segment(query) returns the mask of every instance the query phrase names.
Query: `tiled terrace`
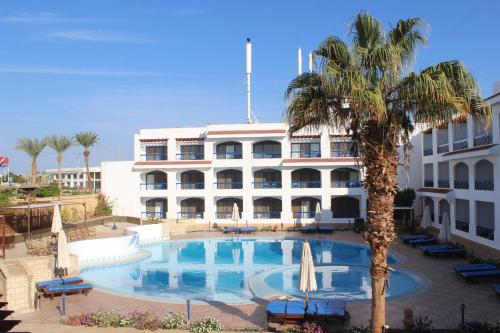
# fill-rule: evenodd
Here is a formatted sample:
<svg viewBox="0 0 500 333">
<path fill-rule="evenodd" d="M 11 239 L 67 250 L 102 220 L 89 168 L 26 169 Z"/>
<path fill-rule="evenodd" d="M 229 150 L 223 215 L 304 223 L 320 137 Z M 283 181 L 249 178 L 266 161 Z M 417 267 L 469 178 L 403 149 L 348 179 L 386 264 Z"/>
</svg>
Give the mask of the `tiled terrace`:
<svg viewBox="0 0 500 333">
<path fill-rule="evenodd" d="M 397 266 L 425 276 L 431 281 L 430 287 L 421 293 L 404 298 L 389 300 L 387 309 L 388 323 L 393 327 L 402 327 L 403 311 L 407 308 L 413 309 L 415 317 L 427 315 L 433 322 L 435 328 L 454 328 L 461 321 L 460 306 L 463 302 L 466 306 L 465 314 L 466 320 L 495 321 L 500 319 L 500 298 L 495 295 L 490 282 L 467 283 L 454 274 L 450 266 L 464 260 L 453 258 L 430 258 L 422 255 L 421 251 L 397 242 L 392 247 L 392 252 L 401 256 L 406 260 Z M 186 313 L 186 305 L 170 304 L 114 295 L 95 290 L 88 296 L 71 296 L 67 298 L 67 307 L 69 314 L 83 313 L 103 309 L 109 310 L 113 309 L 126 313 L 134 311 L 152 311 L 161 316 L 170 311 Z M 227 327 L 236 328 L 265 328 L 265 308 L 267 301 L 263 299 L 256 299 L 254 304 L 238 305 L 228 305 L 220 303 L 192 305 L 192 320 L 198 320 L 206 316 L 215 316 Z M 58 298 L 52 302 L 48 300 L 43 301 L 41 310 L 16 316 L 22 319 L 25 327 L 33 332 L 40 330 L 53 331 L 52 327 L 59 322 L 60 318 L 58 307 L 61 302 Z M 370 318 L 370 302 L 352 302 L 347 305 L 351 316 L 350 325 L 367 326 Z M 362 242 L 361 235 L 350 232 L 337 232 L 332 235 L 316 235 L 306 236 L 301 234 L 279 233 L 258 233 L 263 236 L 302 236 L 354 242 Z M 197 232 L 176 238 L 221 237 L 219 232 Z"/>
</svg>

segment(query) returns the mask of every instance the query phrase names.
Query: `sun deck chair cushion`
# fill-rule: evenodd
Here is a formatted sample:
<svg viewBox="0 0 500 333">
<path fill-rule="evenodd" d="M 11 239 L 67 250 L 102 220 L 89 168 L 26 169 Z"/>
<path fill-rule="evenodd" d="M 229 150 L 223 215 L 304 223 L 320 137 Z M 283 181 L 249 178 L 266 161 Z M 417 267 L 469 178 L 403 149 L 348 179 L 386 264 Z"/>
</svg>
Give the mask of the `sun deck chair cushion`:
<svg viewBox="0 0 500 333">
<path fill-rule="evenodd" d="M 474 271 L 492 270 L 496 269 L 496 266 L 491 264 L 485 263 L 479 263 L 477 264 L 458 264 L 451 266 L 455 271 L 456 273 Z"/>
<path fill-rule="evenodd" d="M 341 317 L 345 316 L 346 301 L 338 300 L 311 300 L 308 305 L 307 312 L 308 315 L 323 316 L 336 316 Z"/>
<path fill-rule="evenodd" d="M 496 293 L 496 294 L 500 296 L 500 284 L 494 284 L 493 286 Z"/>
<path fill-rule="evenodd" d="M 493 277 L 500 276 L 500 269 L 496 269 L 494 270 L 483 271 L 465 272 L 461 272 L 460 275 L 465 278 L 468 279 L 483 277 Z"/>
<path fill-rule="evenodd" d="M 239 229 L 240 233 L 245 233 L 256 232 L 257 230 L 257 228 L 255 227 L 242 227 Z"/>
<path fill-rule="evenodd" d="M 54 285 L 69 285 L 81 283 L 84 281 L 79 277 L 70 277 L 68 278 L 61 278 L 48 281 L 37 282 L 35 286 L 38 290 L 43 289 L 49 286 Z"/>
<path fill-rule="evenodd" d="M 315 232 L 319 230 L 319 227 L 317 226 L 305 226 L 301 228 L 301 231 L 306 233 L 309 232 Z"/>
<path fill-rule="evenodd" d="M 266 311 L 269 315 L 284 315 L 286 314 L 286 310 L 287 300 L 275 300 L 270 302 L 269 302 L 267 306 Z"/>
<path fill-rule="evenodd" d="M 305 301 L 301 300 L 289 300 L 286 305 L 286 315 L 289 316 L 296 316 L 305 315 L 306 310 L 305 305 Z"/>
<path fill-rule="evenodd" d="M 410 240 L 407 243 L 414 246 L 426 244 L 434 242 L 438 241 L 437 240 L 435 237 L 431 236 L 429 237 L 416 239 Z"/>
<path fill-rule="evenodd" d="M 228 227 L 226 227 L 223 229 L 223 233 L 227 233 L 236 232 L 238 229 L 236 227 L 232 226 Z"/>
<path fill-rule="evenodd" d="M 434 250 L 438 250 L 456 248 L 452 246 L 445 244 L 437 244 L 433 245 L 427 245 L 419 246 L 418 249 L 425 251 Z"/>
<path fill-rule="evenodd" d="M 429 236 L 426 234 L 411 234 L 407 235 L 404 235 L 400 236 L 400 239 L 404 242 L 406 242 L 410 240 L 418 239 L 422 238 L 426 238 Z"/>
<path fill-rule="evenodd" d="M 93 289 L 93 285 L 89 283 L 81 283 L 83 284 L 65 285 L 51 285 L 47 287 L 47 291 L 50 292 L 71 292 L 83 290 L 88 290 Z"/>
<path fill-rule="evenodd" d="M 46 287 L 50 285 L 56 285 L 63 284 L 64 282 L 64 280 L 60 278 L 58 279 L 56 279 L 48 281 L 37 282 L 36 285 L 37 288 L 42 287 Z"/>
<path fill-rule="evenodd" d="M 465 251 L 464 249 L 460 248 L 450 248 L 446 249 L 433 249 L 425 251 L 426 253 L 431 254 L 457 254 L 464 253 Z"/>
<path fill-rule="evenodd" d="M 331 226 L 319 226 L 318 229 L 320 232 L 333 232 L 334 230 L 335 229 Z"/>
</svg>

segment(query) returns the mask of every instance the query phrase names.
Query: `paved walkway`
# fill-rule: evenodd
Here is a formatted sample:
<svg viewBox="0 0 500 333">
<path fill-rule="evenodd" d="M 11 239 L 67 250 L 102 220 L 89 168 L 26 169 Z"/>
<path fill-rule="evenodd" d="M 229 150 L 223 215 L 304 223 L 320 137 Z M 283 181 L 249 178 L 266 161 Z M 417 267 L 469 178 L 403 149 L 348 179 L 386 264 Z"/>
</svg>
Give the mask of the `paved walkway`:
<svg viewBox="0 0 500 333">
<path fill-rule="evenodd" d="M 388 300 L 387 313 L 388 324 L 394 327 L 402 327 L 403 311 L 407 308 L 413 309 L 415 317 L 427 315 L 433 322 L 435 328 L 455 328 L 461 319 L 460 306 L 463 302 L 466 306 L 465 314 L 466 320 L 493 321 L 500 320 L 500 299 L 492 290 L 491 281 L 471 284 L 465 282 L 453 273 L 449 266 L 464 260 L 452 258 L 430 258 L 422 255 L 421 251 L 398 242 L 392 245 L 392 252 L 406 259 L 396 266 L 427 277 L 430 282 L 429 288 L 418 294 L 403 298 Z M 109 310 L 113 309 L 126 313 L 134 311 L 150 311 L 162 316 L 169 311 L 186 313 L 185 305 L 163 303 L 114 295 L 96 290 L 86 296 L 72 296 L 67 298 L 67 306 L 69 314 L 84 313 L 101 309 Z M 234 305 L 215 303 L 207 305 L 192 304 L 192 320 L 199 320 L 206 316 L 215 316 L 228 328 L 265 328 L 265 308 L 267 301 L 263 299 L 256 299 L 254 304 Z M 41 310 L 16 316 L 27 325 L 40 323 L 55 324 L 60 320 L 59 309 L 60 299 L 52 301 L 48 300 L 43 301 Z M 370 316 L 370 302 L 350 302 L 347 309 L 351 314 L 351 326 L 368 325 Z M 362 242 L 361 235 L 350 232 L 337 232 L 332 235 L 313 235 L 309 237 L 355 242 Z M 207 232 L 197 232 L 175 238 L 221 237 L 221 233 Z M 304 237 L 301 233 L 258 233 L 262 236 L 291 236 Z M 28 328 L 33 332 L 39 331 L 32 327 Z"/>
</svg>

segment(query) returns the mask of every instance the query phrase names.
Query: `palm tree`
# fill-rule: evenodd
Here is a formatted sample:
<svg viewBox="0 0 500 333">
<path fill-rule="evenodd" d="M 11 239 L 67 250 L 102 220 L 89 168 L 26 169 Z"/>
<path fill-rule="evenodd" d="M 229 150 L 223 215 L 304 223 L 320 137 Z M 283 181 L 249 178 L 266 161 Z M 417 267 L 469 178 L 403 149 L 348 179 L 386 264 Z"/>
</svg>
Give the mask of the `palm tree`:
<svg viewBox="0 0 500 333">
<path fill-rule="evenodd" d="M 44 139 L 40 140 L 38 138 L 32 139 L 27 137 L 17 139 L 16 148 L 18 150 L 23 151 L 29 155 L 31 159 L 31 182 L 35 185 L 37 181 L 36 179 L 37 169 L 37 161 L 36 163 L 38 157 L 45 147 L 47 143 Z"/>
<path fill-rule="evenodd" d="M 93 180 L 89 168 L 89 162 L 90 148 L 96 145 L 99 141 L 98 133 L 93 132 L 90 131 L 86 132 L 80 132 L 74 135 L 76 140 L 80 145 L 84 147 L 84 152 L 85 164 L 87 176 L 87 183 L 86 187 L 88 191 L 91 187 L 93 191 Z"/>
<path fill-rule="evenodd" d="M 388 276 L 387 252 L 390 245 L 396 237 L 393 218 L 393 205 L 397 184 L 397 168 L 400 161 L 398 146 L 403 148 L 403 162 L 407 164 L 410 148 L 410 136 L 417 122 L 438 126 L 458 117 L 491 117 L 491 110 L 482 101 L 476 81 L 461 62 L 448 60 L 415 73 L 412 68 L 417 48 L 427 41 L 422 29 L 426 24 L 419 18 L 400 19 L 395 26 L 386 32 L 379 20 L 362 11 L 353 20 L 350 26 L 350 46 L 337 37 L 329 37 L 314 51 L 318 64 L 317 72 L 305 73 L 293 79 L 286 90 L 285 97 L 288 103 L 286 114 L 290 134 L 304 128 L 319 128 L 324 126 L 346 131 L 359 146 L 360 159 L 366 171 L 364 186 L 369 198 L 365 238 L 371 249 L 372 311 L 371 316 L 371 331 L 377 333 L 381 332 L 385 323 L 385 304 L 384 289 Z"/>
<path fill-rule="evenodd" d="M 59 193 L 62 189 L 62 156 L 65 151 L 74 145 L 74 141 L 73 138 L 66 136 L 51 135 L 46 138 L 47 145 L 51 148 L 57 153 L 58 173 L 58 183 Z"/>
</svg>

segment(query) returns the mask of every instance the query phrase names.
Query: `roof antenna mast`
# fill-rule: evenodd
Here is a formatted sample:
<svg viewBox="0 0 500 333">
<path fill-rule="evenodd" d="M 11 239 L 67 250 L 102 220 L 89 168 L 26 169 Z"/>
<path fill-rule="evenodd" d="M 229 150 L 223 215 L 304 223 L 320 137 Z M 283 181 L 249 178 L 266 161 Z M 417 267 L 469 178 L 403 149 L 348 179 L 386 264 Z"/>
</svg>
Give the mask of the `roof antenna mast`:
<svg viewBox="0 0 500 333">
<path fill-rule="evenodd" d="M 258 122 L 257 118 L 255 116 L 252 111 L 251 106 L 251 78 L 252 56 L 252 46 L 250 38 L 247 38 L 246 45 L 246 85 L 247 107 L 247 112 L 246 123 L 251 124 Z"/>
</svg>

